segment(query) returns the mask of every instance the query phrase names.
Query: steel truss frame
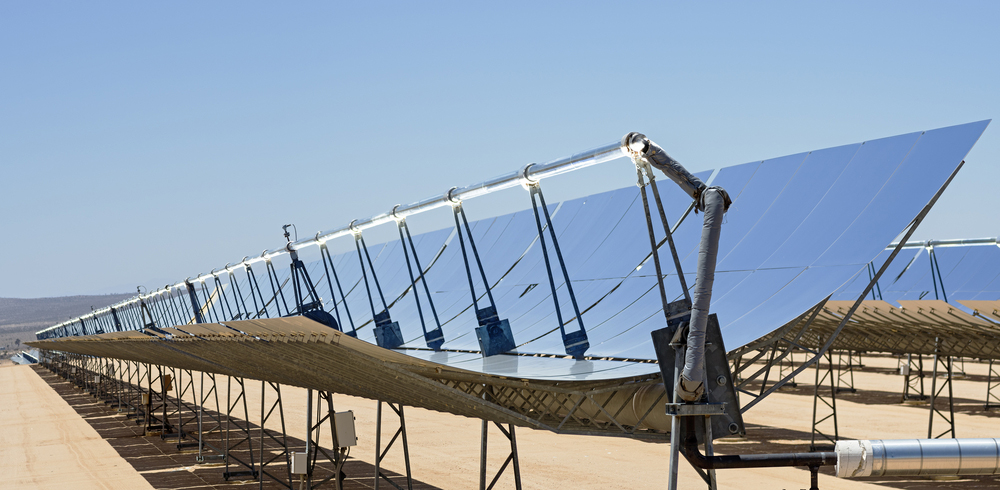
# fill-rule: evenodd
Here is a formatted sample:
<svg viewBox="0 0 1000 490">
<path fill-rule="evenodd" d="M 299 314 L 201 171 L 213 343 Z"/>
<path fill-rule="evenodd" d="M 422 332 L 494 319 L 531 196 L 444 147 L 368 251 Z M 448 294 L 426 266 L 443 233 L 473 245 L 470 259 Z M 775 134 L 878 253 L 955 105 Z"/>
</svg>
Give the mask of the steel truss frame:
<svg viewBox="0 0 1000 490">
<path fill-rule="evenodd" d="M 288 445 L 286 428 L 280 384 L 261 380 L 261 413 L 259 429 L 259 488 L 263 490 L 265 477 L 272 479 L 288 489 L 293 490 L 293 485 L 291 469 L 291 452 Z M 285 466 L 287 481 L 274 476 L 268 469 L 269 465 L 281 463 Z M 276 435 L 274 430 L 266 430 L 266 423 L 274 416 L 278 417 L 282 429 Z M 269 457 L 265 456 L 265 445 L 268 441 L 277 444 L 281 449 Z M 273 402 L 267 403 L 268 387 L 274 392 Z"/>
<path fill-rule="evenodd" d="M 639 408 L 644 412 L 633 425 L 619 421 L 619 416 L 627 409 L 632 409 L 634 396 L 641 390 L 654 387 L 662 382 L 660 373 L 636 377 L 629 383 L 597 381 L 574 389 L 563 388 L 555 384 L 545 384 L 532 381 L 508 380 L 476 375 L 456 376 L 446 379 L 439 377 L 427 376 L 446 386 L 480 398 L 486 399 L 525 418 L 532 426 L 560 433 L 588 435 L 621 436 L 644 439 L 665 440 L 669 438 L 668 434 L 645 429 L 642 424 L 656 408 L 661 408 L 666 395 L 662 394 L 647 405 Z"/>
<path fill-rule="evenodd" d="M 197 463 L 206 463 L 208 458 L 219 459 L 224 459 L 226 454 L 224 450 L 213 445 L 205 440 L 205 436 L 214 432 L 220 432 L 224 431 L 223 416 L 219 396 L 216 374 L 201 372 L 198 411 L 198 450 Z M 205 409 L 214 398 L 215 409 L 208 414 L 209 423 L 215 423 L 212 427 L 206 429 L 205 420 Z M 206 392 L 205 387 L 205 376 L 211 380 L 211 386 Z M 215 455 L 206 455 L 206 449 L 214 451 Z"/>
<path fill-rule="evenodd" d="M 820 447 L 817 443 L 817 435 L 827 442 L 835 444 L 839 439 L 839 430 L 836 406 L 837 385 L 840 378 L 839 374 L 834 374 L 840 372 L 839 365 L 835 366 L 833 362 L 833 352 L 829 351 L 822 355 L 828 363 L 824 369 L 821 362 L 816 362 L 816 368 L 813 405 L 813 416 L 811 432 L 810 451 L 817 451 Z M 832 435 L 825 432 L 818 426 L 828 421 L 832 421 Z M 829 410 L 828 414 L 820 418 L 819 408 L 821 404 Z M 824 394 L 824 384 L 829 384 L 829 395 Z"/>
<path fill-rule="evenodd" d="M 259 478 L 259 470 L 255 461 L 253 446 L 253 438 L 251 432 L 245 388 L 245 379 L 236 377 L 228 376 L 227 385 L 227 394 L 225 431 L 223 447 L 224 453 L 225 470 L 222 477 L 227 481 L 234 477 L 250 476 L 253 480 Z M 247 447 L 248 461 L 243 460 L 235 454 L 245 443 Z M 239 404 L 243 409 L 242 423 L 239 419 L 233 417 L 233 412 L 238 409 Z M 233 399 L 233 383 L 235 379 L 238 386 L 238 394 Z M 236 468 L 244 467 L 246 470 L 230 470 L 231 465 Z M 236 438 L 232 437 L 233 432 L 237 434 Z"/>
<path fill-rule="evenodd" d="M 923 367 L 923 357 L 919 354 L 915 355 L 916 359 L 914 361 L 914 354 L 907 354 L 906 356 L 904 379 L 902 401 L 915 400 L 923 401 L 928 398 L 925 392 L 925 373 Z"/>
<path fill-rule="evenodd" d="M 984 410 L 990 410 L 994 408 L 1000 408 L 1000 372 L 997 368 L 997 363 L 992 359 L 990 359 L 988 368 L 987 385 L 986 401 L 984 405 Z"/>
<path fill-rule="evenodd" d="M 836 390 L 837 393 L 845 392 L 856 393 L 857 391 L 854 385 L 854 369 L 863 367 L 861 353 L 855 351 L 850 350 L 846 351 L 838 351 Z M 857 358 L 857 363 L 855 363 L 855 355 Z"/>
<path fill-rule="evenodd" d="M 146 364 L 146 376 L 148 391 L 148 401 L 143 408 L 144 412 L 145 431 L 147 435 L 151 433 L 158 432 L 162 439 L 166 435 L 173 432 L 173 428 L 170 424 L 167 415 L 169 400 L 168 402 L 167 392 L 170 387 L 167 380 L 163 375 L 163 366 L 156 366 L 155 377 L 153 374 L 153 366 L 150 364 Z M 161 388 L 158 392 L 154 387 L 157 385 Z M 161 415 L 157 418 L 156 411 L 160 411 Z"/>
<path fill-rule="evenodd" d="M 306 443 L 307 473 L 303 481 L 305 490 L 312 490 L 332 481 L 336 490 L 341 490 L 345 476 L 342 471 L 348 452 L 348 448 L 340 446 L 337 435 L 335 412 L 333 401 L 333 393 L 328 391 L 316 391 L 315 424 L 313 420 L 313 389 L 307 389 L 307 438 Z M 332 464 L 334 469 L 330 474 L 315 482 L 316 475 L 316 466 L 320 456 Z M 332 450 L 325 449 L 321 444 L 321 428 L 328 422 L 331 435 Z M 378 477 L 376 473 L 375 485 L 378 486 Z"/>
<path fill-rule="evenodd" d="M 395 482 L 381 470 L 381 463 L 387 455 L 394 444 L 401 437 L 402 450 L 404 459 L 406 487 L 409 490 L 413 488 L 404 414 L 403 405 L 379 400 L 377 404 L 376 431 L 375 460 L 375 468 L 374 489 L 378 490 L 381 478 L 398 490 L 402 490 L 401 486 Z M 382 409 L 384 403 L 398 416 L 399 426 L 383 450 L 381 446 Z"/>
<path fill-rule="evenodd" d="M 496 422 L 492 422 L 508 440 L 510 444 L 510 452 L 487 486 L 487 466 L 488 440 L 489 426 L 491 422 L 483 419 L 482 424 L 480 465 L 480 490 L 492 490 L 510 464 L 513 463 L 512 475 L 516 490 L 522 490 L 519 463 L 515 432 L 515 426 L 509 423 L 506 428 L 501 424 Z"/>
<path fill-rule="evenodd" d="M 954 398 L 953 395 L 953 364 L 952 357 L 948 356 L 942 356 L 935 352 L 931 383 L 931 393 L 929 403 L 928 439 L 944 437 L 949 434 L 951 438 L 955 438 Z M 935 435 L 933 430 L 933 426 L 936 416 L 941 419 L 946 423 L 948 428 L 939 434 Z M 936 402 L 946 388 L 948 392 L 947 397 L 947 413 L 937 408 Z M 946 373 L 945 379 L 941 384 L 939 388 L 937 387 L 939 362 L 942 365 Z M 940 339 L 936 339 L 937 346 L 940 346 Z"/>
<path fill-rule="evenodd" d="M 200 410 L 184 400 L 186 395 L 195 396 L 194 377 L 190 369 L 171 368 L 175 396 L 172 408 L 168 411 L 168 403 L 164 403 L 164 420 L 169 420 L 171 416 L 175 416 L 177 421 L 175 428 L 176 438 L 176 448 L 180 450 L 199 446 L 197 442 L 181 442 L 188 437 L 189 432 L 184 430 L 185 425 L 189 425 L 197 422 Z M 168 436 L 164 434 L 160 437 L 165 440 Z M 187 378 L 185 383 L 184 375 L 186 371 Z"/>
</svg>

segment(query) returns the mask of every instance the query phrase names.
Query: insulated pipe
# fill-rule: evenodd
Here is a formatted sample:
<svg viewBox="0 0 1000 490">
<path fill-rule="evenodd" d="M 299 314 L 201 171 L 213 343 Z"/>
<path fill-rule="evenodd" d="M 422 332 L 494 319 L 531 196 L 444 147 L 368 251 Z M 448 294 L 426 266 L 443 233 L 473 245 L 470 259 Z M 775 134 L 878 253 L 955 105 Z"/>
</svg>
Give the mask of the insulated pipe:
<svg viewBox="0 0 1000 490">
<path fill-rule="evenodd" d="M 692 310 L 686 350 L 684 367 L 677 385 L 677 392 L 684 401 L 698 401 L 704 392 L 704 347 L 717 259 L 719 239 L 723 217 L 728 205 L 728 197 L 722 188 L 712 187 L 702 191 L 700 207 L 704 212 L 703 228 L 696 271 L 696 279 L 692 296 Z"/>
<path fill-rule="evenodd" d="M 622 148 L 626 149 L 642 158 L 656 168 L 660 170 L 681 187 L 684 192 L 697 201 L 701 191 L 705 188 L 705 184 L 699 179 L 690 173 L 678 162 L 672 158 L 659 146 L 640 133 L 633 132 L 626 135 L 622 141 Z"/>
<path fill-rule="evenodd" d="M 663 172 L 696 201 L 696 208 L 704 213 L 703 227 L 692 297 L 692 310 L 688 333 L 684 367 L 674 391 L 683 401 L 694 402 L 700 400 L 704 393 L 704 347 L 718 252 L 718 245 L 724 213 L 728 210 L 731 200 L 725 190 L 720 187 L 708 187 L 699 179 L 688 172 L 680 163 L 673 159 L 658 145 L 639 133 L 630 133 L 622 139 L 622 147 L 628 149 L 635 160 L 641 159 Z"/>
<path fill-rule="evenodd" d="M 1000 474 L 1000 439 L 987 439 L 861 440 L 837 441 L 834 451 L 837 455 L 836 476 L 841 478 L 890 476 L 983 475 Z"/>
<path fill-rule="evenodd" d="M 835 465 L 838 457 L 835 452 L 778 453 L 713 456 L 707 456 L 700 453 L 695 430 L 695 416 L 684 417 L 683 440 L 680 450 L 692 465 L 704 469 L 727 469 L 773 467 L 813 467 Z"/>
</svg>

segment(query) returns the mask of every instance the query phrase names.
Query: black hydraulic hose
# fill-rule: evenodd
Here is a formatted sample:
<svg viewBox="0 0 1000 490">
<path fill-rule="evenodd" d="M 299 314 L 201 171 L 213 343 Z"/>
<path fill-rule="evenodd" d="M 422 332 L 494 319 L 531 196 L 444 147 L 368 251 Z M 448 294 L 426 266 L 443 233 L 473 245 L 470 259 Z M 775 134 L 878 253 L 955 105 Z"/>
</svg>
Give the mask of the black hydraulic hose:
<svg viewBox="0 0 1000 490">
<path fill-rule="evenodd" d="M 711 470 L 716 469 L 726 469 L 793 466 L 802 467 L 814 467 L 835 465 L 838 460 L 835 452 L 776 453 L 768 454 L 755 454 L 708 456 L 702 455 L 699 449 L 695 429 L 695 417 L 688 416 L 683 418 L 683 442 L 679 450 L 691 464 L 699 468 Z"/>
</svg>

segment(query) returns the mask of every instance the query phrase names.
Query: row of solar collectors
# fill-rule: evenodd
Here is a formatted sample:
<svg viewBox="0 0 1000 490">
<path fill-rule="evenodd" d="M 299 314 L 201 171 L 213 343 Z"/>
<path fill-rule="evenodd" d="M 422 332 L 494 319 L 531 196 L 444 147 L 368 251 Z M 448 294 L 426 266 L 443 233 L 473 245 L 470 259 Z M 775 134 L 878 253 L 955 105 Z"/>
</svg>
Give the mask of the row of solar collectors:
<svg viewBox="0 0 1000 490">
<path fill-rule="evenodd" d="M 937 299 L 953 302 L 960 300 L 1000 300 L 1000 246 L 984 245 L 934 247 L 933 256 L 925 247 L 904 249 L 889 266 L 879 283 L 878 288 L 867 297 L 893 302 L 901 300 Z M 852 294 L 856 298 L 859 291 L 858 281 L 855 281 L 834 299 L 841 299 Z M 887 252 L 874 261 L 875 265 L 884 262 Z"/>
<path fill-rule="evenodd" d="M 723 228 L 712 309 L 719 316 L 728 350 L 737 348 L 768 333 L 801 314 L 859 274 L 933 197 L 985 128 L 985 122 L 909 134 L 722 168 L 711 183 L 726 188 L 734 200 Z M 664 324 L 653 266 L 648 263 L 649 243 L 639 189 L 629 187 L 549 206 L 590 342 L 589 356 L 654 360 L 648 333 Z M 520 353 L 564 354 L 532 211 L 527 211 L 471 222 L 472 232 L 501 317 L 509 320 Z M 473 328 L 477 325 L 461 250 L 453 230 L 445 229 L 413 236 L 444 334 L 446 350 L 468 351 L 471 358 L 480 349 Z M 274 259 L 274 277 L 259 263 L 254 265 L 255 282 L 242 271 L 220 275 L 220 284 L 195 285 L 208 321 L 287 314 L 295 305 L 286 255 Z M 301 252 L 326 310 L 338 316 L 342 329 L 374 343 L 371 302 L 376 314 L 383 309 L 373 280 L 368 290 L 361 273 L 362 262 L 356 251 L 333 255 L 331 270 L 312 247 Z M 368 246 L 378 280 L 393 320 L 399 321 L 408 354 L 426 357 L 424 338 L 402 249 L 398 241 Z M 698 217 L 687 217 L 674 235 L 684 271 L 694 271 L 701 228 Z M 160 296 L 157 321 L 160 326 L 194 318 L 186 290 Z M 690 199 L 672 187 L 660 187 L 670 219 L 679 218 Z M 557 272 L 556 279 L 567 330 L 576 330 L 565 286 Z M 669 260 L 663 260 L 670 300 L 683 296 Z M 485 292 L 475 268 L 471 276 L 478 296 Z M 428 331 L 436 327 L 426 302 L 423 306 Z M 335 270 L 345 297 L 327 272 Z M 663 232 L 653 214 L 659 237 Z M 686 275 L 689 286 L 694 280 L 693 274 Z"/>
</svg>

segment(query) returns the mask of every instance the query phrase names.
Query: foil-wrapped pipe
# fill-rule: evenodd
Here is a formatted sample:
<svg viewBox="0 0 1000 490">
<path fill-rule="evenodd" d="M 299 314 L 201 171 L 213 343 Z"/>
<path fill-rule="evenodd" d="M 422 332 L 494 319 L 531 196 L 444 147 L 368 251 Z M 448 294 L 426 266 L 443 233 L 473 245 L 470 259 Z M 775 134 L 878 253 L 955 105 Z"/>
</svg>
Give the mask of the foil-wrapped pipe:
<svg viewBox="0 0 1000 490">
<path fill-rule="evenodd" d="M 838 441 L 834 451 L 837 455 L 836 476 L 844 478 L 875 476 L 930 476 L 951 475 L 955 476 L 1000 474 L 1000 439 L 921 439 L 899 440 L 860 440 Z"/>
</svg>

